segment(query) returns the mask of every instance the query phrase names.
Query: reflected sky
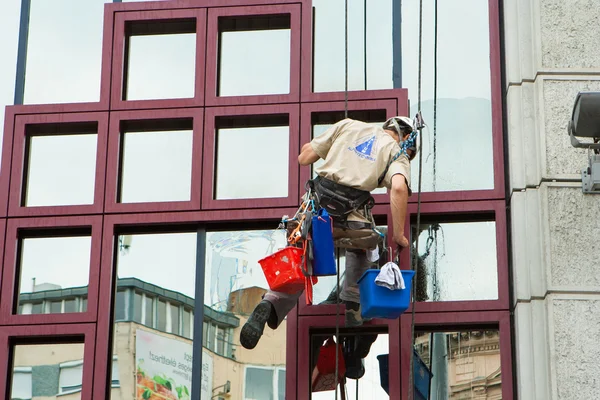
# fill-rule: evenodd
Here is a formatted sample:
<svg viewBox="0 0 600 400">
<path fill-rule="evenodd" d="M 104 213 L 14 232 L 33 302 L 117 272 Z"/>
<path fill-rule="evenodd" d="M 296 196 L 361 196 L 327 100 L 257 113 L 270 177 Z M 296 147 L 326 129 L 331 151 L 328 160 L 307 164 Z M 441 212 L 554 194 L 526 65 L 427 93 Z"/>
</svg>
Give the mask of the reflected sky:
<svg viewBox="0 0 600 400">
<path fill-rule="evenodd" d="M 130 36 L 129 59 L 127 82 L 127 100 L 187 98 L 194 97 L 195 88 L 196 50 L 196 33 L 191 33 L 138 36 Z"/>
<path fill-rule="evenodd" d="M 289 29 L 223 32 L 220 36 L 220 45 L 219 96 L 235 96 L 265 94 L 285 94 L 290 92 L 290 46 L 291 34 Z"/>
<path fill-rule="evenodd" d="M 79 0 L 64 0 L 58 1 L 32 0 L 29 27 L 28 49 L 24 104 L 35 104 L 81 102 L 99 102 L 101 65 L 101 56 L 104 9 L 104 4 L 111 1 L 103 0 L 90 0 L 83 2 Z"/>
<path fill-rule="evenodd" d="M 34 278 L 36 286 L 46 283 L 59 285 L 62 289 L 87 286 L 89 279 L 91 252 L 91 236 L 78 237 L 34 238 L 23 239 L 22 243 L 19 291 L 21 293 L 32 293 Z M 39 256 L 43 254 L 43 261 Z"/>
<path fill-rule="evenodd" d="M 123 135 L 123 144 L 121 182 L 121 196 L 120 201 L 124 203 L 174 201 L 188 201 L 191 195 L 190 191 L 191 181 L 193 135 L 191 130 L 182 130 L 178 131 L 160 131 L 127 133 Z"/>
<path fill-rule="evenodd" d="M 278 127 L 242 128 L 219 129 L 217 133 L 216 172 L 216 199 L 288 197 L 289 161 L 289 127 Z"/>
</svg>

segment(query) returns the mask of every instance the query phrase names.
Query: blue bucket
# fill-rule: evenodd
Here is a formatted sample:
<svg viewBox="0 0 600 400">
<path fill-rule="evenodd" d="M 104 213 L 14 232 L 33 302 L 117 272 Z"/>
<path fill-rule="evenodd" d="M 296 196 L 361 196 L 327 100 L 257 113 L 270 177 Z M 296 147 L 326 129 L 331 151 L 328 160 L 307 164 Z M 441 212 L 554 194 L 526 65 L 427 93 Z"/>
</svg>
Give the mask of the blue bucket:
<svg viewBox="0 0 600 400">
<path fill-rule="evenodd" d="M 384 391 L 389 395 L 389 354 L 383 354 L 376 356 L 379 362 L 380 380 L 380 384 Z"/>
<path fill-rule="evenodd" d="M 413 380 L 414 386 L 413 396 L 415 400 L 427 400 L 429 397 L 430 387 L 430 383 L 433 376 L 429 369 L 419 356 L 417 352 L 413 350 L 414 370 Z M 376 356 L 379 362 L 380 380 L 380 384 L 384 391 L 389 395 L 389 353 Z"/>
<path fill-rule="evenodd" d="M 368 269 L 361 277 L 358 281 L 360 293 L 361 314 L 363 318 L 379 318 L 396 319 L 407 309 L 410 303 L 412 280 L 415 271 L 409 270 L 400 270 L 405 283 L 405 289 L 399 290 L 392 290 L 375 284 L 375 280 L 380 271 L 379 269 Z"/>
<path fill-rule="evenodd" d="M 337 274 L 337 270 L 332 230 L 332 222 L 331 218 L 325 209 L 320 209 L 317 215 L 312 217 L 312 239 L 313 253 L 314 257 L 312 275 L 317 276 L 329 276 Z"/>
</svg>

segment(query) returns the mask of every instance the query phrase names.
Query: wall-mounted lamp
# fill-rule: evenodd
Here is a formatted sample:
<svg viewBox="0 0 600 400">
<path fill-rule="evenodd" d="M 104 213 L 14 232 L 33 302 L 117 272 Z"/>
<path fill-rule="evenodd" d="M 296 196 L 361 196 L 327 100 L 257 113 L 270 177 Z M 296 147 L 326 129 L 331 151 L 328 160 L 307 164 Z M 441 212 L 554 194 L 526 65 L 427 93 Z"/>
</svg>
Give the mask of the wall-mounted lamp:
<svg viewBox="0 0 600 400">
<path fill-rule="evenodd" d="M 587 168 L 582 171 L 582 187 L 583 193 L 589 193 L 600 194 L 600 92 L 579 92 L 576 98 L 571 119 L 569 122 L 568 131 L 572 146 L 578 148 L 588 148 L 589 164 Z M 591 142 L 582 142 L 576 137 L 591 139 Z"/>
</svg>

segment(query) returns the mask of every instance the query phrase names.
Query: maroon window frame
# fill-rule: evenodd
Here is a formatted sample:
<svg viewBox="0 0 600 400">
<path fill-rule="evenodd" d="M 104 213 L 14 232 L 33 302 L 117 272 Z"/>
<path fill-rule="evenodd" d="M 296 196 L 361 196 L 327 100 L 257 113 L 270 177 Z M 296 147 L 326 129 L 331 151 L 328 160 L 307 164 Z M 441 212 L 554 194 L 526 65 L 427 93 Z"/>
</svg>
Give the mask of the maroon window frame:
<svg viewBox="0 0 600 400">
<path fill-rule="evenodd" d="M 299 178 L 299 166 L 296 161 L 299 150 L 299 104 L 284 104 L 276 105 L 207 108 L 205 116 L 204 157 L 202 188 L 202 209 L 249 209 L 269 207 L 294 206 L 299 204 L 298 182 Z M 289 159 L 288 196 L 279 198 L 222 199 L 218 200 L 214 197 L 216 178 L 215 174 L 216 150 L 216 119 L 221 116 L 270 115 L 276 114 L 289 114 Z M 270 156 L 266 154 L 249 155 L 249 157 L 266 157 Z M 244 168 L 243 160 L 240 160 L 239 168 Z"/>
<path fill-rule="evenodd" d="M 204 108 L 189 108 L 187 109 L 153 110 L 113 112 L 111 116 L 109 134 L 105 209 L 105 213 L 126 212 L 172 211 L 181 210 L 200 210 L 200 193 L 202 161 Z M 123 203 L 117 202 L 117 194 L 120 183 L 121 165 L 120 153 L 122 134 L 120 127 L 121 121 L 137 121 L 161 119 L 193 118 L 192 166 L 189 201 L 148 202 L 132 203 Z"/>
<path fill-rule="evenodd" d="M 192 8 L 188 9 L 172 10 L 167 13 L 157 11 L 115 12 L 114 42 L 113 46 L 115 55 L 112 61 L 112 83 L 111 109 L 116 110 L 147 108 L 163 108 L 180 107 L 203 106 L 204 102 L 205 51 L 206 25 L 206 9 L 200 8 Z M 125 58 L 125 42 L 127 38 L 125 31 L 125 25 L 129 22 L 185 19 L 196 18 L 196 68 L 194 97 L 188 98 L 165 99 L 123 100 L 124 77 L 126 66 L 124 62 Z"/>
<path fill-rule="evenodd" d="M 12 144 L 15 114 L 13 109 L 7 106 L 6 110 L 4 124 L 4 135 L 2 139 L 2 146 L 0 164 L 0 191 L 3 195 L 0 196 L 0 217 L 4 217 L 7 216 L 8 210 L 8 204 L 10 184 L 12 151 Z"/>
<path fill-rule="evenodd" d="M 6 230 L 5 251 L 2 286 L 2 296 L 0 300 L 0 325 L 32 324 L 73 323 L 92 322 L 96 321 L 99 300 L 98 293 L 99 284 L 102 229 L 102 218 L 98 216 L 80 216 L 78 217 L 57 217 L 26 219 L 10 219 L 7 224 Z M 17 262 L 18 258 L 17 249 L 20 230 L 35 230 L 51 228 L 62 229 L 67 228 L 91 228 L 91 249 L 90 256 L 87 311 L 83 312 L 60 314 L 33 314 L 27 315 L 13 314 L 12 311 L 18 290 L 16 279 L 18 269 Z"/>
<path fill-rule="evenodd" d="M 13 344 L 19 345 L 20 344 L 29 345 L 28 340 L 32 344 L 44 344 L 65 343 L 63 337 L 83 337 L 84 350 L 83 365 L 83 373 L 81 395 L 81 399 L 92 399 L 93 387 L 95 381 L 94 372 L 94 361 L 96 328 L 94 324 L 89 324 L 67 325 L 55 325 L 37 326 L 33 325 L 3 327 L 0 331 L 0 359 L 6 360 L 0 364 L 0 389 L 4 389 L 3 393 L 8 393 L 8 389 L 12 375 L 12 366 L 7 362 L 13 349 Z M 81 343 L 75 339 L 72 343 Z"/>
<path fill-rule="evenodd" d="M 96 213 L 101 213 L 103 208 L 105 175 L 108 120 L 108 113 L 100 112 L 99 113 L 65 114 L 45 114 L 16 116 L 14 131 L 14 142 L 11 176 L 9 208 L 8 212 L 10 216 L 39 216 Z M 25 153 L 27 137 L 27 126 L 33 124 L 40 124 L 59 125 L 63 123 L 96 122 L 98 126 L 94 194 L 94 204 L 81 205 L 37 206 L 21 206 L 22 189 L 25 184 L 24 165 L 27 156 Z"/>
<path fill-rule="evenodd" d="M 207 54 L 206 95 L 206 106 L 237 105 L 298 102 L 300 97 L 300 21 L 301 7 L 296 4 L 287 4 L 285 5 L 251 6 L 241 7 L 209 8 L 208 15 Z M 219 17 L 226 17 L 239 16 L 248 17 L 266 15 L 278 15 L 281 14 L 290 14 L 290 31 L 291 35 L 290 52 L 290 94 L 251 95 L 243 96 L 217 96 L 218 74 L 219 33 L 218 22 Z"/>
<path fill-rule="evenodd" d="M 480 326 L 492 326 L 499 331 L 500 350 L 502 378 L 502 398 L 513 399 L 513 376 L 511 354 L 511 332 L 510 311 L 503 311 L 476 312 L 428 313 L 415 313 L 415 332 L 420 328 L 425 328 L 441 332 L 447 331 L 476 329 Z M 401 379 L 402 388 L 401 400 L 409 400 L 408 393 L 411 347 L 412 343 L 411 332 L 412 318 L 411 314 L 407 312 L 400 317 L 400 327 L 401 365 L 402 372 Z"/>
</svg>

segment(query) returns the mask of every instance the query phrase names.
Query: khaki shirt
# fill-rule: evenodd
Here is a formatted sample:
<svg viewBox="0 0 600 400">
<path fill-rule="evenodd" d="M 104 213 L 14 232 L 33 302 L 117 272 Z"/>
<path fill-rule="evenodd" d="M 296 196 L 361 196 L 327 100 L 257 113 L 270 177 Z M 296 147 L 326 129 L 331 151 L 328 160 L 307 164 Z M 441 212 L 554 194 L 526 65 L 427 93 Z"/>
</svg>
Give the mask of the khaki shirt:
<svg viewBox="0 0 600 400">
<path fill-rule="evenodd" d="M 311 141 L 311 145 L 316 154 L 326 161 L 315 170 L 318 175 L 340 184 L 370 192 L 378 187 L 385 187 L 389 190 L 391 186 L 392 177 L 397 174 L 404 175 L 410 194 L 410 163 L 405 153 L 392 162 L 381 184 L 377 183 L 390 162 L 400 151 L 400 147 L 393 138 L 380 127 L 370 124 L 350 119 L 344 119 L 334 125 L 322 134 Z"/>
</svg>

